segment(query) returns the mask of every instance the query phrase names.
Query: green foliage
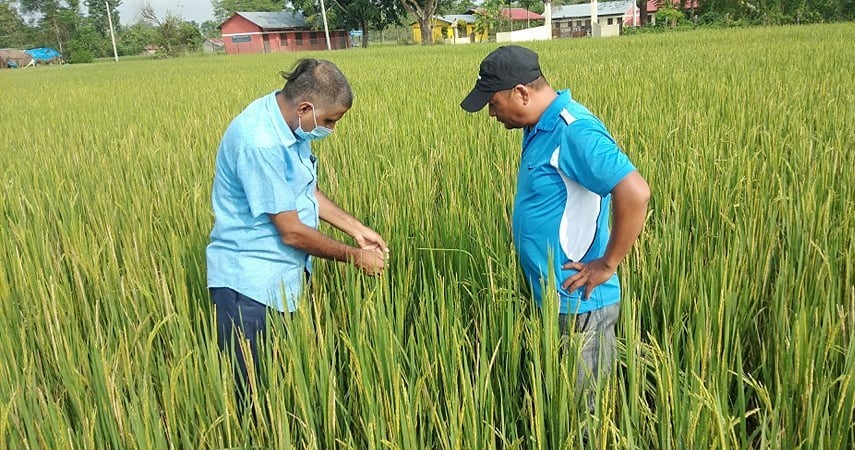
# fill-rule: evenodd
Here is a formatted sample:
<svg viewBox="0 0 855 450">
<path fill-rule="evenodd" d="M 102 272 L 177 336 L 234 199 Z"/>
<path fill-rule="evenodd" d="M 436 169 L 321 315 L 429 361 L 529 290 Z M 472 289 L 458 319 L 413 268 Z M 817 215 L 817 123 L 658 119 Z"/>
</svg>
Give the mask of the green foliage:
<svg viewBox="0 0 855 450">
<path fill-rule="evenodd" d="M 446 14 L 462 14 L 466 13 L 466 11 L 480 7 L 480 5 L 475 3 L 473 0 L 451 0 L 442 3 L 439 8 L 439 12 Z"/>
<path fill-rule="evenodd" d="M 517 7 L 523 8 L 536 13 L 541 14 L 544 12 L 544 3 L 539 0 L 519 0 L 515 3 L 517 3 Z"/>
<path fill-rule="evenodd" d="M 363 47 L 367 46 L 368 29 L 382 30 L 391 25 L 398 24 L 406 16 L 399 0 L 330 0 L 325 3 L 328 26 L 332 29 L 358 29 L 363 31 Z M 291 2 L 294 9 L 303 13 L 310 25 L 316 29 L 322 29 L 323 24 L 319 0 L 296 0 Z"/>
<path fill-rule="evenodd" d="M 724 20 L 724 16 L 716 11 L 708 11 L 698 16 L 697 24 L 701 26 L 717 26 L 721 24 Z"/>
<path fill-rule="evenodd" d="M 683 27 L 672 29 L 661 26 L 651 25 L 644 25 L 646 26 L 632 27 L 626 27 L 620 32 L 624 36 L 629 36 L 649 34 L 659 34 L 667 32 L 676 31 L 686 30 L 687 28 Z"/>
<path fill-rule="evenodd" d="M 279 0 L 211 0 L 216 20 L 220 23 L 224 21 L 236 11 L 247 11 L 251 12 L 266 11 L 280 11 L 286 8 L 283 1 Z"/>
<path fill-rule="evenodd" d="M 752 2 L 746 2 L 738 0 L 701 0 L 699 7 L 700 17 L 699 24 L 726 27 L 756 25 L 800 24 L 833 21 L 850 20 L 855 19 L 855 1 L 851 0 L 760 0 Z"/>
<path fill-rule="evenodd" d="M 59 0 L 20 0 L 17 2 L 20 6 L 21 10 L 25 13 L 37 13 L 45 15 L 49 15 L 52 14 L 62 6 L 62 2 Z M 79 5 L 79 2 L 75 2 Z"/>
<path fill-rule="evenodd" d="M 499 30 L 499 26 L 502 21 L 502 17 L 500 11 L 503 6 L 502 0 L 486 0 L 481 5 L 476 12 L 475 25 L 474 27 L 476 34 L 482 34 L 486 32 L 494 35 L 497 30 Z"/>
<path fill-rule="evenodd" d="M 656 13 L 656 20 L 657 24 L 670 28 L 674 28 L 678 25 L 687 21 L 685 14 L 681 11 L 669 6 L 663 6 L 665 7 L 660 7 Z"/>
<path fill-rule="evenodd" d="M 88 13 L 88 17 L 100 36 L 109 39 L 110 37 L 109 21 L 112 20 L 114 32 L 120 30 L 121 25 L 118 8 L 122 3 L 122 0 L 84 0 Z M 110 7 L 110 13 L 111 17 L 108 17 L 107 6 L 108 2 Z"/>
<path fill-rule="evenodd" d="M 71 64 L 90 63 L 94 60 L 95 56 L 94 53 L 87 43 L 76 40 L 72 40 L 67 47 L 66 57 L 65 61 Z"/>
<path fill-rule="evenodd" d="M 0 48 L 19 48 L 25 46 L 27 39 L 27 29 L 24 22 L 15 6 L 15 4 L 7 0 L 0 0 Z"/>
<path fill-rule="evenodd" d="M 65 45 L 74 38 L 77 29 L 84 19 L 80 11 L 80 2 L 71 0 L 64 2 L 53 0 L 20 0 L 19 5 L 24 13 L 35 15 L 37 19 L 35 23 L 35 27 L 29 30 L 27 46 L 37 47 L 44 46 L 55 47 L 61 51 Z"/>
<path fill-rule="evenodd" d="M 99 34 L 94 26 L 88 21 L 82 21 L 76 30 L 74 38 L 70 40 L 67 46 L 67 62 L 74 64 L 77 63 L 88 63 L 93 61 L 95 57 L 105 56 L 108 54 L 106 48 L 108 44 L 104 37 Z"/>
<path fill-rule="evenodd" d="M 422 45 L 429 45 L 433 44 L 432 23 L 432 19 L 440 9 L 442 4 L 451 4 L 447 2 L 443 3 L 443 0 L 400 0 L 401 4 L 407 13 L 416 19 L 420 26 Z"/>
<path fill-rule="evenodd" d="M 207 20 L 201 23 L 199 27 L 201 33 L 204 38 L 209 38 L 220 37 L 222 31 L 218 28 L 221 22 L 214 20 Z"/>
<path fill-rule="evenodd" d="M 144 22 L 139 22 L 123 29 L 119 36 L 117 44 L 117 49 L 121 55 L 138 55 L 144 52 L 147 45 L 155 43 L 155 38 L 157 31 L 153 26 Z"/>
<path fill-rule="evenodd" d="M 154 41 L 153 44 L 159 47 L 160 51 L 163 56 L 175 56 L 190 52 L 198 51 L 203 40 L 202 34 L 196 25 L 190 22 L 185 21 L 175 16 L 169 16 L 156 27 L 153 37 Z"/>
</svg>

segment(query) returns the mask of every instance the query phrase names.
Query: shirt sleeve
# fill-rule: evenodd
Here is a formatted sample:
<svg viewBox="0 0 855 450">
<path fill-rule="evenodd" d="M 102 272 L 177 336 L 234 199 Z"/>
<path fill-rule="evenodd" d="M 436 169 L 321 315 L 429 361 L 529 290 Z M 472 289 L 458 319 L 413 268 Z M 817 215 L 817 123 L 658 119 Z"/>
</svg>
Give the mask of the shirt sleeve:
<svg viewBox="0 0 855 450">
<path fill-rule="evenodd" d="M 636 169 L 605 129 L 599 123 L 589 120 L 578 120 L 565 129 L 559 153 L 559 168 L 568 176 L 589 190 L 603 197 L 609 194 L 618 183 L 627 175 Z"/>
<path fill-rule="evenodd" d="M 296 210 L 296 197 L 285 176 L 289 172 L 286 160 L 280 148 L 244 148 L 236 154 L 236 171 L 243 188 L 252 216 L 257 217 L 263 214 L 275 214 L 286 211 Z"/>
</svg>

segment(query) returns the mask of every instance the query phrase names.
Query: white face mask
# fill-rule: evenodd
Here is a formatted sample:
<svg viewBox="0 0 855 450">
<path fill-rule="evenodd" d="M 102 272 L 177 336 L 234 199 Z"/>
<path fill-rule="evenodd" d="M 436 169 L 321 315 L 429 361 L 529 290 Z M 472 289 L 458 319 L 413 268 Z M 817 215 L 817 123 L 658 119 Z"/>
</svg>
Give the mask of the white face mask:
<svg viewBox="0 0 855 450">
<path fill-rule="evenodd" d="M 310 103 L 312 109 L 315 126 L 311 131 L 307 132 L 303 130 L 300 117 L 298 115 L 298 127 L 294 131 L 297 138 L 303 140 L 313 140 L 325 138 L 331 134 L 333 130 L 322 126 L 318 126 L 314 105 Z"/>
</svg>

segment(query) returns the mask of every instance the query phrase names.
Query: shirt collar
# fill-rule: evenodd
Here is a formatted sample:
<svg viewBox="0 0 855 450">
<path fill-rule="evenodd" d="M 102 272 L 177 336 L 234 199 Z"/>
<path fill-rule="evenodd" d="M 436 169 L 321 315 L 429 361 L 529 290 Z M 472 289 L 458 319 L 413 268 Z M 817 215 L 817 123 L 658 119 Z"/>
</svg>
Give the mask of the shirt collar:
<svg viewBox="0 0 855 450">
<path fill-rule="evenodd" d="M 275 91 L 267 96 L 267 109 L 273 126 L 280 138 L 283 145 L 287 147 L 292 147 L 299 142 L 285 120 L 279 107 L 276 96 L 277 91 Z"/>
<path fill-rule="evenodd" d="M 560 113 L 572 100 L 571 95 L 569 90 L 557 91 L 557 96 L 551 103 L 543 113 L 537 123 L 532 127 L 528 127 L 526 130 L 526 135 L 529 136 L 536 134 L 540 130 L 548 131 L 554 129 L 560 118 Z"/>
</svg>

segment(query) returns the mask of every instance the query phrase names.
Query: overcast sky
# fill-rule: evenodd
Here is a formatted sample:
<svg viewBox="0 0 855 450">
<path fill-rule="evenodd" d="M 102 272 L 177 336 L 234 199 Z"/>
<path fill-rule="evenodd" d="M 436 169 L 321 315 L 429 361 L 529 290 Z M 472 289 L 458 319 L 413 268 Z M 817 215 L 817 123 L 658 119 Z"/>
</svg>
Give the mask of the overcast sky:
<svg viewBox="0 0 855 450">
<path fill-rule="evenodd" d="M 186 20 L 192 20 L 198 23 L 213 19 L 213 8 L 210 0 L 122 0 L 122 4 L 118 8 L 122 24 L 130 25 L 134 23 L 138 20 L 140 11 L 143 5 L 150 3 L 154 9 L 159 19 L 163 19 L 168 12 L 181 17 Z"/>
</svg>

